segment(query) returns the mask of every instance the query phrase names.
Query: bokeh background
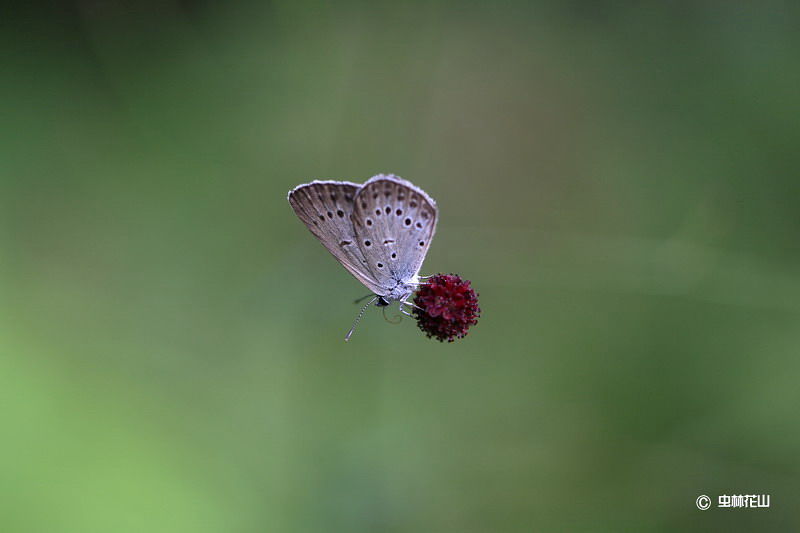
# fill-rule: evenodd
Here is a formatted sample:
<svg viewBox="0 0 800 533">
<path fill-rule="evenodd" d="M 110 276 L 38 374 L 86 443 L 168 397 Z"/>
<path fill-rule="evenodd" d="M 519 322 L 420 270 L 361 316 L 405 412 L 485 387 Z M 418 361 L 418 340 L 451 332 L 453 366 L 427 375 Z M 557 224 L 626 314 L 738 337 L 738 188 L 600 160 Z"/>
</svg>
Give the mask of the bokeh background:
<svg viewBox="0 0 800 533">
<path fill-rule="evenodd" d="M 793 2 L 680 1 L 607 4 L 583 1 L 493 4 L 474 2 L 105 2 L 101 1 L 20 3 L 0 16 L 0 530 L 7 532 L 269 532 L 790 531 L 800 528 L 800 186 L 799 9 Z M 367 313 L 351 342 L 343 342 L 365 290 L 329 256 L 289 209 L 285 192 L 314 178 L 362 181 L 379 172 L 395 172 L 425 189 L 438 202 L 442 219 L 422 273 L 458 272 L 481 292 L 482 319 L 466 339 L 448 345 L 426 339 L 410 319 L 392 326 L 376 308 Z M 771 494 L 770 509 L 696 509 L 694 500 L 700 495 Z"/>
</svg>

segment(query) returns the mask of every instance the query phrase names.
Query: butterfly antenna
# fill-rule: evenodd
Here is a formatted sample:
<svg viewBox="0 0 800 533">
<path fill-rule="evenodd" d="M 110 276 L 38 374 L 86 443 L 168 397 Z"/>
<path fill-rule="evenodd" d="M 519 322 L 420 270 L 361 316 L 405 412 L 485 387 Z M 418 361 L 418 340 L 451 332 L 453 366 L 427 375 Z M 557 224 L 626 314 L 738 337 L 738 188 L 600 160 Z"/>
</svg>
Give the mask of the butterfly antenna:
<svg viewBox="0 0 800 533">
<path fill-rule="evenodd" d="M 349 339 L 353 333 L 361 318 L 364 313 L 368 307 L 374 303 L 378 298 L 378 296 L 375 296 L 362 308 L 357 317 L 350 330 L 346 336 L 344 341 L 349 341 Z"/>
<path fill-rule="evenodd" d="M 357 299 L 352 303 L 356 304 L 359 303 L 368 298 L 375 295 L 371 294 L 372 293 L 368 294 L 363 297 Z"/>
</svg>

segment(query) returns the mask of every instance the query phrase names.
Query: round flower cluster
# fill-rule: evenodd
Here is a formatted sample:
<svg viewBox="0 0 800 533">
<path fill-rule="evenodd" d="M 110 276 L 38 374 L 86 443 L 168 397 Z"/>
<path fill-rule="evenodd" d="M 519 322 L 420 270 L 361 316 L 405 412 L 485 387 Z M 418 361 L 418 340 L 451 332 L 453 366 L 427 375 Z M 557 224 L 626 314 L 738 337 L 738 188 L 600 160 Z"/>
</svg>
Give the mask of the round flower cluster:
<svg viewBox="0 0 800 533">
<path fill-rule="evenodd" d="M 465 280 L 454 274 L 437 274 L 427 279 L 418 289 L 413 302 L 416 306 L 413 311 L 420 329 L 427 334 L 428 338 L 435 337 L 440 341 L 452 342 L 457 338 L 461 338 L 466 335 L 470 326 L 475 325 L 480 314 L 480 309 L 478 305 L 477 293 L 470 286 L 470 281 Z"/>
</svg>

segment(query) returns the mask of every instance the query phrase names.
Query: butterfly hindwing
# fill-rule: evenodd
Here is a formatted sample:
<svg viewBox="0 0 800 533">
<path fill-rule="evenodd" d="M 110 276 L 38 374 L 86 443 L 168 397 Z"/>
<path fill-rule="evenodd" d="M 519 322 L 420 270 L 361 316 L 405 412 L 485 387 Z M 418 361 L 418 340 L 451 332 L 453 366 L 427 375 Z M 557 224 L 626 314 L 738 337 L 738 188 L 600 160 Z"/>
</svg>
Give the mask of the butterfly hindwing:
<svg viewBox="0 0 800 533">
<path fill-rule="evenodd" d="M 423 191 L 407 181 L 391 175 L 378 175 L 367 181 L 356 193 L 352 218 L 355 237 L 374 279 L 379 281 L 385 294 L 388 289 L 416 278 L 435 232 L 438 211 L 435 202 Z"/>
</svg>

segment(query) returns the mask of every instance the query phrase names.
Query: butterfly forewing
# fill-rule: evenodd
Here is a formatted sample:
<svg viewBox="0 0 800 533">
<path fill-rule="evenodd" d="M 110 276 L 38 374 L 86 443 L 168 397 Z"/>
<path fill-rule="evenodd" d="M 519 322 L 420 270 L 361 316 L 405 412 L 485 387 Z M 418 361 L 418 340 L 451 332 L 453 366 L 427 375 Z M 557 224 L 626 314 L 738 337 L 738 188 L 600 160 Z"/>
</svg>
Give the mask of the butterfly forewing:
<svg viewBox="0 0 800 533">
<path fill-rule="evenodd" d="M 413 279 L 418 273 L 434 235 L 437 218 L 436 204 L 426 193 L 409 182 L 390 175 L 378 175 L 367 181 L 356 193 L 352 219 L 354 231 L 359 247 L 375 280 L 381 280 L 383 294 L 399 282 L 406 282 Z"/>
<path fill-rule="evenodd" d="M 308 184 L 301 185 L 289 192 L 288 200 L 296 214 L 325 247 L 343 266 L 371 291 L 380 294 L 381 288 L 376 283 L 365 256 L 358 244 L 351 220 L 355 198 L 361 186 L 350 182 L 316 181 Z"/>
</svg>

